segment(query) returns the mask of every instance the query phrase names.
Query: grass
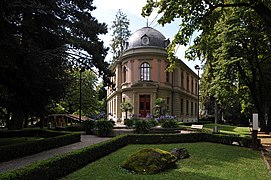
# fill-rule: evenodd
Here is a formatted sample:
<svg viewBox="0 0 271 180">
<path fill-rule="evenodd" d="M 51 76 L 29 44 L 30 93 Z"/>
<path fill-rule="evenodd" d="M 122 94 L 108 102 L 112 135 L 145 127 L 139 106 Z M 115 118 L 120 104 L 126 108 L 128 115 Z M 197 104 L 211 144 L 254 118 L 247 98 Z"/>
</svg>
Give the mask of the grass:
<svg viewBox="0 0 271 180">
<path fill-rule="evenodd" d="M 13 137 L 11 138 L 0 138 L 0 146 L 3 146 L 8 145 L 21 143 L 26 142 L 35 141 L 40 140 L 45 138 L 37 137 Z"/>
<path fill-rule="evenodd" d="M 210 130 L 213 130 L 214 125 L 215 126 L 219 126 L 220 130 L 220 132 L 230 134 L 236 134 L 242 136 L 246 136 L 251 134 L 249 130 L 249 127 L 240 127 L 227 125 L 215 124 L 204 124 L 203 127 Z"/>
<path fill-rule="evenodd" d="M 100 159 L 69 175 L 63 179 L 81 180 L 88 179 L 98 180 L 109 179 L 124 180 L 131 179 L 135 180 L 139 179 L 156 180 L 162 179 L 173 180 L 177 179 L 188 180 L 192 179 L 195 180 L 205 179 L 212 180 L 226 179 L 251 180 L 258 179 L 265 180 L 270 179 L 267 169 L 263 161 L 260 157 L 260 152 L 251 149 L 212 143 L 201 142 L 203 143 L 164 144 L 162 145 L 129 145 L 105 157 Z M 151 147 L 158 148 L 169 151 L 176 147 L 183 147 L 187 148 L 190 154 L 190 158 L 178 161 L 178 165 L 176 169 L 167 170 L 167 171 L 152 175 L 142 175 L 131 173 L 121 168 L 120 165 L 128 156 L 141 149 Z"/>
</svg>

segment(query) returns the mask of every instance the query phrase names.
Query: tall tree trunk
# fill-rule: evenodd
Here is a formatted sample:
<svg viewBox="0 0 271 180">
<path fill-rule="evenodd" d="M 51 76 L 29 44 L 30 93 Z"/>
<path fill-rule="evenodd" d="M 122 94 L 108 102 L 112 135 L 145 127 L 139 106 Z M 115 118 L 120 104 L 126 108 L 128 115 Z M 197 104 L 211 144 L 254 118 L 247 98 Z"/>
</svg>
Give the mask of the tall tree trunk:
<svg viewBox="0 0 271 180">
<path fill-rule="evenodd" d="M 45 120 L 45 116 L 43 114 L 41 115 L 40 116 L 40 128 L 43 129 L 44 127 Z"/>
<path fill-rule="evenodd" d="M 28 126 L 29 121 L 28 116 L 26 113 L 24 116 L 24 128 L 27 128 Z"/>
<path fill-rule="evenodd" d="M 271 131 L 271 108 L 269 107 L 268 111 L 268 115 L 267 124 L 266 132 L 268 135 Z"/>
<path fill-rule="evenodd" d="M 218 122 L 218 104 L 216 99 L 215 101 L 215 124 L 219 123 Z"/>
<path fill-rule="evenodd" d="M 265 26 L 269 34 L 271 34 L 271 9 L 266 6 L 263 2 L 259 2 L 259 0 L 257 0 L 257 3 L 256 0 L 251 0 L 254 5 L 253 4 L 252 9 L 254 9 L 254 10 L 261 18 L 265 24 Z"/>
<path fill-rule="evenodd" d="M 13 105 L 17 107 L 13 110 L 11 119 L 9 129 L 12 130 L 22 129 L 23 127 L 24 118 L 24 114 L 22 109 L 19 103 L 15 104 L 17 105 Z"/>
</svg>

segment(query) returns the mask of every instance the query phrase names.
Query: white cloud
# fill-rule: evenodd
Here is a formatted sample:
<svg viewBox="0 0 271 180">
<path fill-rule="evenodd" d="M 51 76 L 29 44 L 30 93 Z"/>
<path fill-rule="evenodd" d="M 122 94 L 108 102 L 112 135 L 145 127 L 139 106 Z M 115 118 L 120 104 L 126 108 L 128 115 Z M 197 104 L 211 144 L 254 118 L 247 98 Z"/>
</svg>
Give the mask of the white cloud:
<svg viewBox="0 0 271 180">
<path fill-rule="evenodd" d="M 93 2 L 95 6 L 105 12 L 106 11 L 118 11 L 116 10 L 121 9 L 125 12 L 128 12 L 135 15 L 139 17 L 141 17 L 141 13 L 142 7 L 146 4 L 146 0 L 94 0 Z"/>
</svg>

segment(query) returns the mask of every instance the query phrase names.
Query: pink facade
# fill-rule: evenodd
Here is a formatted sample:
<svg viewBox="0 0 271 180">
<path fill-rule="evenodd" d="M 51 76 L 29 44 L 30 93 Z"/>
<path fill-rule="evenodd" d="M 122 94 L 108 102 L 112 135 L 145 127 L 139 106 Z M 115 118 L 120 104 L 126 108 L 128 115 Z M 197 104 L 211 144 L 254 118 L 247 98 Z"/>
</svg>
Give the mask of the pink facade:
<svg viewBox="0 0 271 180">
<path fill-rule="evenodd" d="M 149 27 L 141 28 L 133 34 L 127 43 L 127 48 L 117 61 L 112 65 L 112 69 L 116 76 L 112 79 L 116 85 L 114 90 L 111 88 L 108 89 L 107 98 L 107 112 L 112 114 L 111 119 L 122 122 L 125 117 L 125 113 L 121 112 L 120 105 L 122 101 L 129 101 L 133 106 L 133 111 L 129 114 L 136 114 L 142 117 L 153 113 L 155 104 L 154 103 L 155 99 L 160 98 L 165 98 L 167 105 L 167 113 L 176 116 L 179 121 L 197 121 L 197 101 L 197 86 L 198 76 L 180 60 L 178 62 L 176 67 L 173 72 L 165 72 L 168 65 L 166 46 L 167 41 L 161 33 L 154 29 Z"/>
</svg>

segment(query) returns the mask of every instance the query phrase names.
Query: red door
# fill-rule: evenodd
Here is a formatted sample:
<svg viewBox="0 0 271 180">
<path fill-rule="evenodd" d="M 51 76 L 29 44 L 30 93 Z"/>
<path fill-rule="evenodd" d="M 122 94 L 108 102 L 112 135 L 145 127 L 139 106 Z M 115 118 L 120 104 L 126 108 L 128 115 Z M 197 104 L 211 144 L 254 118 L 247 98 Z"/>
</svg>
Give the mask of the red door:
<svg viewBox="0 0 271 180">
<path fill-rule="evenodd" d="M 139 106 L 139 112 L 141 117 L 146 117 L 147 114 L 150 113 L 150 95 L 140 95 L 139 98 L 139 103 L 140 101 Z"/>
</svg>

